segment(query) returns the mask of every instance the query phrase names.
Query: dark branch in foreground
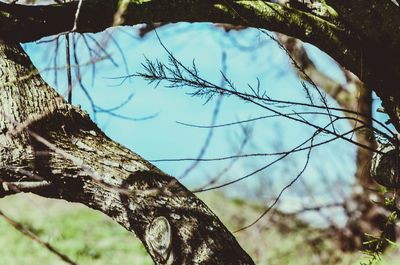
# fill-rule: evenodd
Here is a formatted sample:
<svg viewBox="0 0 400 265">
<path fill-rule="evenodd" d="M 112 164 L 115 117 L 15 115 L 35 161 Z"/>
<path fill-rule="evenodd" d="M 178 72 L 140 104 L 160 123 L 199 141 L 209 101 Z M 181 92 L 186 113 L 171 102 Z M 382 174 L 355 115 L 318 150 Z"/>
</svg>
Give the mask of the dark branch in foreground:
<svg viewBox="0 0 400 265">
<path fill-rule="evenodd" d="M 0 76 L 0 101 L 10 103 L 4 105 L 0 117 L 0 138 L 2 144 L 0 150 L 0 167 L 1 183 L 16 183 L 30 181 L 25 186 L 30 187 L 32 180 L 26 179 L 26 172 L 32 172 L 51 184 L 42 185 L 30 191 L 41 196 L 81 203 L 104 213 L 134 234 L 140 239 L 155 263 L 175 265 L 186 264 L 228 264 L 237 265 L 254 264 L 251 258 L 240 246 L 233 236 L 207 206 L 176 180 L 162 172 L 150 163 L 131 151 L 108 138 L 89 118 L 88 114 L 64 101 L 36 72 L 31 62 L 19 44 L 0 42 L 0 67 L 4 74 Z M 0 187 L 0 198 L 11 194 Z M 22 101 L 20 95 L 25 95 Z"/>
<path fill-rule="evenodd" d="M 54 247 L 50 244 L 41 240 L 39 236 L 38 236 L 33 232 L 29 229 L 20 223 L 16 221 L 7 215 L 0 211 L 0 216 L 16 229 L 16 230 L 20 232 L 34 241 L 41 245 L 49 251 L 57 256 L 63 261 L 68 264 L 73 265 L 78 265 L 77 263 L 73 261 L 67 256 L 59 251 Z"/>
</svg>

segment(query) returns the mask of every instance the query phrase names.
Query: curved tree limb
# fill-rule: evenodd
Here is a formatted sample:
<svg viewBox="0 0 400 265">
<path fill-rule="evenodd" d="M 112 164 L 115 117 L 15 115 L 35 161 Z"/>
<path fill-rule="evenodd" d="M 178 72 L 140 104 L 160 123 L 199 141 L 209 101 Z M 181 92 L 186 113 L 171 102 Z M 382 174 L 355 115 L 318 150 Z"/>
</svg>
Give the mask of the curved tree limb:
<svg viewBox="0 0 400 265">
<path fill-rule="evenodd" d="M 257 0 L 172 0 L 168 1 L 162 0 L 150 0 L 146 1 L 128 1 L 124 12 L 119 20 L 119 25 L 134 25 L 142 23 L 151 23 L 162 22 L 166 23 L 181 22 L 207 22 L 235 24 L 267 29 L 284 33 L 314 44 L 327 52 L 344 58 L 349 57 L 351 50 L 346 44 L 346 32 L 337 25 L 310 13 L 273 3 Z M 0 38 L 17 42 L 24 42 L 37 40 L 43 37 L 70 31 L 74 27 L 75 14 L 78 3 L 74 2 L 43 6 L 29 6 L 0 3 L 0 23 L 7 26 L 0 27 Z M 119 1 L 115 0 L 87 0 L 82 3 L 75 31 L 80 33 L 91 32 L 98 32 L 115 25 L 114 16 L 119 7 Z"/>
<path fill-rule="evenodd" d="M 149 0 L 123 1 L 123 9 L 116 0 L 83 0 L 77 21 L 75 18 L 78 2 L 45 6 L 24 6 L 0 2 L 0 39 L 9 43 L 0 42 L 0 78 L 2 85 L 0 92 L 0 102 L 3 109 L 0 118 L 0 169 L 7 183 L 16 183 L 22 180 L 33 181 L 31 176 L 39 176 L 51 185 L 30 186 L 28 190 L 44 196 L 82 202 L 109 215 L 129 230 L 135 232 L 145 245 L 157 264 L 189 263 L 194 264 L 252 264 L 251 260 L 240 248 L 234 239 L 213 214 L 189 192 L 171 177 L 167 176 L 135 154 L 108 139 L 88 118 L 85 113 L 67 104 L 50 88 L 44 83 L 20 48 L 14 43 L 37 40 L 42 37 L 74 30 L 78 32 L 98 32 L 115 25 L 129 25 L 158 22 L 168 23 L 181 21 L 229 23 L 278 31 L 311 43 L 319 47 L 356 74 L 383 99 L 385 110 L 391 117 L 393 125 L 400 131 L 400 92 L 398 88 L 400 69 L 398 45 L 400 37 L 397 33 L 400 20 L 394 16 L 399 9 L 388 0 L 374 1 L 376 9 L 367 6 L 361 0 L 325 1 L 336 10 L 339 16 L 322 18 L 310 12 L 259 0 Z M 16 189 L 0 189 L 0 197 L 16 191 Z M 216 246 L 218 251 L 208 251 L 210 246 Z M 171 247 L 171 240 L 175 242 L 176 249 Z M 225 254 L 234 251 L 237 256 Z M 230 246 L 221 242 L 233 242 Z M 163 239 L 156 244 L 155 239 Z M 381 27 L 380 18 L 385 28 Z"/>
<path fill-rule="evenodd" d="M 392 123 L 400 133 L 400 91 L 399 86 L 400 66 L 400 36 L 398 33 L 400 30 L 400 8 L 391 0 L 374 0 L 370 1 L 356 0 L 326 0 L 326 2 L 338 12 L 338 18 L 349 33 L 356 36 L 363 41 L 362 45 L 354 46 L 359 50 L 360 54 L 358 71 L 354 69 L 350 68 L 358 77 L 378 94 L 382 99 L 385 112 L 389 114 Z"/>
<path fill-rule="evenodd" d="M 115 25 L 134 25 L 144 23 L 164 22 L 169 23 L 185 21 L 190 22 L 212 22 L 236 24 L 243 24 L 242 11 L 253 15 L 244 18 L 255 27 L 266 28 L 278 31 L 288 31 L 297 37 L 311 38 L 318 33 L 322 36 L 329 37 L 325 40 L 320 40 L 327 42 L 333 38 L 337 38 L 336 34 L 342 32 L 337 25 L 306 12 L 272 3 L 259 0 L 178 0 L 165 1 L 163 0 L 129 1 L 124 9 L 118 24 L 115 24 L 114 17 L 119 7 L 119 1 L 113 0 L 98 1 L 94 0 L 87 0 L 82 3 L 75 31 L 80 33 L 91 32 L 98 32 Z M 22 42 L 33 41 L 48 36 L 69 31 L 73 29 L 78 2 L 40 6 L 30 6 L 14 4 L 8 4 L 0 2 L 0 21 L 8 27 L 0 27 L 0 38 Z M 232 10 L 233 6 L 237 11 Z"/>
<path fill-rule="evenodd" d="M 203 203 L 175 179 L 167 175 L 139 156 L 108 138 L 89 118 L 83 111 L 68 104 L 50 87 L 41 78 L 27 56 L 18 44 L 0 42 L 0 103 L 2 107 L 0 115 L 0 168 L 1 182 L 8 184 L 0 186 L 0 198 L 20 191 L 21 183 L 27 182 L 23 190 L 47 197 L 82 203 L 93 209 L 101 211 L 132 232 L 141 240 L 156 264 L 254 264 L 250 257 L 242 250 L 236 240 L 220 221 Z M 31 185 L 37 181 L 40 185 Z M 46 185 L 41 185 L 45 180 Z"/>
<path fill-rule="evenodd" d="M 142 23 L 204 22 L 225 23 L 267 29 L 285 34 L 313 44 L 323 50 L 345 67 L 354 73 L 369 87 L 375 90 L 382 99 L 386 111 L 391 118 L 392 123 L 400 132 L 400 90 L 395 85 L 399 83 L 400 69 L 400 52 L 399 48 L 400 37 L 397 33 L 400 27 L 399 8 L 389 0 L 373 0 L 374 5 L 361 0 L 338 1 L 340 0 L 320 1 L 335 16 L 321 17 L 315 15 L 313 11 L 308 12 L 275 3 L 259 0 L 141 0 L 123 1 L 122 8 L 117 0 L 87 0 L 82 2 L 77 21 L 75 17 L 79 2 L 73 2 L 41 6 L 26 6 L 0 2 L 0 39 L 18 42 L 34 41 L 42 37 L 71 31 L 73 29 L 77 32 L 98 32 L 115 25 L 134 25 Z M 117 19 L 114 14 L 119 14 Z"/>
</svg>

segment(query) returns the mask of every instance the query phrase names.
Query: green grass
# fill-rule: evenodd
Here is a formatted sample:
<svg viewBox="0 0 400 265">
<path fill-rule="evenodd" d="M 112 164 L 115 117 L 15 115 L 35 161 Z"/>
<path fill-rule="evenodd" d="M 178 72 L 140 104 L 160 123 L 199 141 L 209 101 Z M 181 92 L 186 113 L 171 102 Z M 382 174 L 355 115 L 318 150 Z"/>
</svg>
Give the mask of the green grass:
<svg viewBox="0 0 400 265">
<path fill-rule="evenodd" d="M 0 210 L 28 227 L 46 241 L 81 265 L 114 265 L 129 264 L 142 265 L 153 264 L 139 240 L 104 215 L 83 206 L 55 200 L 50 200 L 27 194 L 23 194 L 0 199 Z M 353 265 L 360 264 L 360 258 L 365 257 L 359 253 L 351 254 L 344 254 L 337 250 L 334 242 L 324 237 L 322 230 L 315 229 L 300 221 L 275 212 L 264 218 L 252 228 L 235 234 L 241 245 L 253 258 L 257 264 L 290 265 L 335 264 L 342 265 Z M 52 265 L 65 264 L 59 258 L 16 230 L 0 217 L 0 265 Z M 261 205 L 251 204 L 239 199 L 228 199 L 217 193 L 210 193 L 202 198 L 231 230 L 235 230 L 255 219 L 262 210 Z M 393 265 L 400 264 L 400 256 L 392 249 L 378 265 Z"/>
<path fill-rule="evenodd" d="M 59 201 L 44 199 L 30 195 L 24 194 L 0 200 L 0 209 L 8 215 L 27 226 L 45 241 L 50 243 L 79 264 L 111 265 L 116 264 L 153 264 L 140 241 L 127 231 L 104 215 L 80 205 Z M 52 265 L 65 264 L 56 256 L 45 249 L 16 230 L 0 217 L 0 265 L 11 265 Z"/>
</svg>

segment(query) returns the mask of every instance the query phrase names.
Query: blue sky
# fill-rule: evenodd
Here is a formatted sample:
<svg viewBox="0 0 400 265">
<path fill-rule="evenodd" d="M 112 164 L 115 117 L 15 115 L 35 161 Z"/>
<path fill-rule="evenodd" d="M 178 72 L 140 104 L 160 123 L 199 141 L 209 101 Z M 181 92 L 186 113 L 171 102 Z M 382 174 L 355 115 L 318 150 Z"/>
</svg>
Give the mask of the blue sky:
<svg viewBox="0 0 400 265">
<path fill-rule="evenodd" d="M 217 99 L 212 100 L 205 105 L 205 99 L 188 95 L 190 88 L 166 88 L 163 82 L 156 88 L 140 78 L 131 78 L 121 84 L 121 80 L 112 78 L 127 75 L 127 70 L 131 74 L 144 70 L 141 65 L 146 57 L 166 62 L 167 54 L 152 31 L 142 39 L 137 36 L 138 26 L 112 29 L 106 33 L 89 35 L 105 45 L 108 53 L 115 62 L 107 59 L 96 63 L 96 72 L 93 79 L 91 66 L 82 66 L 81 70 L 84 83 L 97 105 L 106 108 L 117 106 L 132 94 L 134 95 L 131 101 L 115 113 L 136 118 L 157 114 L 154 118 L 142 121 L 130 121 L 116 118 L 106 114 L 98 114 L 96 118 L 98 125 L 113 139 L 123 144 L 147 159 L 182 158 L 197 158 L 210 130 L 194 128 L 178 124 L 177 121 L 201 125 L 210 125 Z M 267 95 L 274 98 L 296 101 L 307 101 L 303 88 L 283 50 L 273 41 L 255 29 L 226 32 L 210 24 L 200 23 L 196 24 L 180 23 L 163 27 L 157 30 L 164 45 L 180 60 L 185 64 L 191 64 L 194 59 L 202 76 L 219 84 L 221 79 L 220 71 L 223 67 L 221 63 L 222 54 L 226 53 L 227 74 L 238 88 L 244 88 L 249 84 L 256 84 L 258 78 Z M 355 147 L 341 140 L 312 151 L 310 165 L 304 173 L 304 180 L 317 191 L 317 197 L 323 201 L 324 190 L 321 183 L 325 181 L 334 189 L 351 184 L 353 180 Z M 281 118 L 273 118 L 252 124 L 252 136 L 243 153 L 286 151 L 308 138 L 313 131 L 309 127 Z M 303 152 L 291 156 L 270 169 L 228 188 L 236 194 L 253 197 L 258 191 L 263 199 L 269 199 L 302 169 L 307 154 Z M 48 83 L 65 96 L 67 86 L 65 69 L 57 70 L 57 80 L 53 71 L 43 70 L 53 66 L 54 43 L 47 42 L 25 44 L 24 47 Z M 239 125 L 215 129 L 204 157 L 220 157 L 237 153 L 243 134 Z M 271 114 L 262 109 L 233 97 L 222 98 L 217 124 Z M 201 163 L 181 181 L 190 187 L 197 187 L 224 168 L 230 161 Z M 340 82 L 344 82 L 343 76 L 333 60 L 311 45 L 307 45 L 308 52 L 319 68 Z M 269 162 L 271 158 L 262 157 L 238 160 L 222 180 L 224 181 L 242 176 Z M 194 162 L 160 162 L 155 164 L 169 174 L 179 177 Z M 307 197 L 307 190 L 298 182 L 285 196 L 287 204 L 299 203 L 299 196 Z M 73 97 L 73 104 L 79 104 L 91 114 L 90 103 L 75 82 Z M 84 41 L 80 37 L 77 46 L 79 62 L 84 63 L 89 60 L 88 52 L 84 45 Z M 65 66 L 65 46 L 61 37 L 57 60 L 57 66 Z M 326 118 L 310 116 L 310 120 L 321 125 L 327 122 Z M 344 131 L 350 128 L 345 121 L 337 126 Z M 88 39 L 94 49 L 101 53 L 94 42 Z M 121 55 L 121 49 L 125 57 L 127 68 Z M 335 106 L 335 101 L 329 101 L 330 105 Z"/>
</svg>

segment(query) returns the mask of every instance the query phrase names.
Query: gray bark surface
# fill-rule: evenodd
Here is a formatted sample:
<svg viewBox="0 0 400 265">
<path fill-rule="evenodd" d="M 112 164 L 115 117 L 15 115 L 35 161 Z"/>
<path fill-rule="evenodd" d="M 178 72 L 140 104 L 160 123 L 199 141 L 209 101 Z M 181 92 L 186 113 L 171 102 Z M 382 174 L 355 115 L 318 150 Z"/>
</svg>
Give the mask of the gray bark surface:
<svg viewBox="0 0 400 265">
<path fill-rule="evenodd" d="M 233 236 L 207 206 L 172 177 L 167 175 L 136 154 L 110 139 L 93 123 L 85 112 L 68 104 L 49 86 L 44 82 L 19 44 L 0 42 L 0 102 L 1 106 L 0 125 L 0 198 L 18 192 L 31 192 L 45 197 L 77 202 L 104 213 L 133 233 L 141 240 L 156 264 L 254 264 L 250 257 L 242 249 Z"/>
<path fill-rule="evenodd" d="M 2 178 L 0 197 L 17 192 L 30 191 L 43 196 L 80 202 L 105 213 L 129 230 L 135 232 L 157 264 L 234 264 L 252 264 L 251 259 L 241 249 L 233 237 L 207 207 L 173 178 L 166 175 L 149 163 L 104 135 L 83 111 L 67 104 L 53 89 L 46 85 L 27 57 L 16 43 L 36 40 L 42 37 L 72 30 L 78 1 L 45 6 L 26 6 L 0 2 L 0 40 L 5 41 L 0 43 L 0 112 L 0 174 Z M 290 6 L 274 3 L 255 0 L 148 0 L 129 1 L 122 13 L 118 0 L 87 0 L 83 2 L 75 32 L 97 32 L 116 25 L 133 25 L 141 23 L 207 22 L 226 23 L 277 31 L 310 42 L 325 51 L 342 65 L 360 77 L 367 87 L 374 90 L 382 99 L 384 108 L 395 128 L 400 132 L 400 92 L 398 88 L 400 72 L 400 36 L 398 32 L 400 25 L 399 7 L 389 0 L 349 0 L 345 1 L 335 0 L 319 1 L 326 12 L 322 15 L 303 4 Z M 370 159 L 370 152 L 359 153 L 358 161 Z M 113 19 L 117 11 L 122 14 L 117 24 Z M 367 181 L 359 184 L 367 187 L 371 184 Z"/>
</svg>

